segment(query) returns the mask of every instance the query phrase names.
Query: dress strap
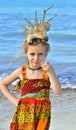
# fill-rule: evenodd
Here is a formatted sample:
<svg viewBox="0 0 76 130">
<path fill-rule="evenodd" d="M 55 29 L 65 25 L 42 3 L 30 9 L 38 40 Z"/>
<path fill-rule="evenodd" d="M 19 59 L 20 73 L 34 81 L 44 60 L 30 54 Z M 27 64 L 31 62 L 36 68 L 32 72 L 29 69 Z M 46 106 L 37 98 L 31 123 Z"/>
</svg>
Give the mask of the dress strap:
<svg viewBox="0 0 76 130">
<path fill-rule="evenodd" d="M 24 65 L 22 65 L 22 79 L 25 80 L 26 78 L 26 66 Z M 47 79 L 47 74 L 45 70 L 44 71 L 43 69 L 42 74 L 43 79 Z"/>
<path fill-rule="evenodd" d="M 45 69 L 44 71 L 43 69 L 42 74 L 43 79 L 47 79 L 47 74 Z"/>
<path fill-rule="evenodd" d="M 26 66 L 24 65 L 22 65 L 22 79 L 25 80 L 26 78 Z"/>
</svg>

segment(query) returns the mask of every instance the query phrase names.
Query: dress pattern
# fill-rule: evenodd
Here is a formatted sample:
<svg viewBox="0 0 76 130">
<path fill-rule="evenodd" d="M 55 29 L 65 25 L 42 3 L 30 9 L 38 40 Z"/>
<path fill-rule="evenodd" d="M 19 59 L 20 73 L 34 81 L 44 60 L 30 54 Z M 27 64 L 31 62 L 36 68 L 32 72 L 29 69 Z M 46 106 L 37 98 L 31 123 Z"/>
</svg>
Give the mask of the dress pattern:
<svg viewBox="0 0 76 130">
<path fill-rule="evenodd" d="M 22 68 L 23 81 L 22 79 L 21 84 L 22 89 L 21 93 L 21 97 L 19 101 L 18 106 L 17 105 L 16 110 L 11 123 L 10 126 L 10 130 L 49 130 L 51 114 L 51 103 L 49 97 L 50 84 L 49 80 L 44 79 L 46 78 L 46 77 L 43 72 L 43 78 L 41 79 L 27 79 L 26 76 L 26 68 L 24 65 Z"/>
</svg>

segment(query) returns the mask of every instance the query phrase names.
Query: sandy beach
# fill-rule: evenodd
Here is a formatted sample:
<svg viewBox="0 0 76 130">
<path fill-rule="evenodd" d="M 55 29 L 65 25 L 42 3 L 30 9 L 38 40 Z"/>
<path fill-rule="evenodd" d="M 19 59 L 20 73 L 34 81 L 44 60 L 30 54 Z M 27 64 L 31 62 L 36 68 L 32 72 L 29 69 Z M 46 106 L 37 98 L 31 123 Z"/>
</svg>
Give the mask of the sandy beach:
<svg viewBox="0 0 76 130">
<path fill-rule="evenodd" d="M 57 96 L 53 95 L 52 100 L 52 107 L 53 105 L 52 110 L 52 124 L 50 130 L 75 130 L 76 128 L 76 97 L 75 99 L 76 95 L 76 90 L 72 90 L 71 88 L 70 90 L 66 89 L 68 90 L 64 90 L 63 89 L 62 94 L 61 96 Z"/>
<path fill-rule="evenodd" d="M 76 90 L 72 90 L 71 88 L 70 90 L 66 89 L 68 90 L 63 90 L 61 95 L 59 96 L 54 95 L 56 94 L 51 93 L 52 110 L 52 116 L 51 125 L 49 130 L 75 130 L 76 128 L 76 99 L 75 101 L 76 94 Z M 8 101 L 5 97 L 1 98 L 0 96 L 0 130 L 9 130 L 10 121 L 11 121 L 13 113 L 14 113 L 15 107 L 15 106 Z"/>
</svg>

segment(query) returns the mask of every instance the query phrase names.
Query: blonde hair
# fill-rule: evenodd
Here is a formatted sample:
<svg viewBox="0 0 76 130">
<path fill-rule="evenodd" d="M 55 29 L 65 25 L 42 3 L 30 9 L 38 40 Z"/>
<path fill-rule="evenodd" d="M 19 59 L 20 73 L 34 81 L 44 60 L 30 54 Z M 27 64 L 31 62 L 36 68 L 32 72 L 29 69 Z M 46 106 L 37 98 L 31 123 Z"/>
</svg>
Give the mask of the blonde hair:
<svg viewBox="0 0 76 130">
<path fill-rule="evenodd" d="M 23 47 L 25 52 L 29 51 L 28 50 L 28 47 L 31 46 L 35 46 L 39 44 L 43 45 L 44 47 L 45 45 L 45 52 L 47 56 L 48 51 L 49 53 L 50 47 L 49 43 L 47 43 L 47 41 L 43 39 L 39 38 L 35 37 L 37 38 L 33 38 L 30 42 L 27 42 L 27 40 L 24 42 Z"/>
</svg>

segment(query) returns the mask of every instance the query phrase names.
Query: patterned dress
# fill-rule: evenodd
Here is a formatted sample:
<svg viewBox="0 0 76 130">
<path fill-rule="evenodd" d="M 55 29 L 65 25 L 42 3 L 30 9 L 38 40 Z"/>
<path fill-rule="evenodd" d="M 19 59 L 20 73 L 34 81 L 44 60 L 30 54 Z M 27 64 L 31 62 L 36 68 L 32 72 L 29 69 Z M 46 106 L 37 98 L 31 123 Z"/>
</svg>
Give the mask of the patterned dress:
<svg viewBox="0 0 76 130">
<path fill-rule="evenodd" d="M 50 84 L 49 80 L 46 79 L 46 75 L 44 71 L 42 74 L 43 79 L 42 77 L 42 79 L 27 79 L 26 76 L 26 67 L 24 66 L 22 66 L 22 72 L 23 80 L 21 82 L 21 86 L 22 88 L 21 93 L 21 97 L 20 99 L 14 115 L 13 118 L 13 119 L 10 125 L 10 130 L 49 130 L 50 123 L 51 109 L 51 103 L 49 97 L 50 88 Z"/>
</svg>

